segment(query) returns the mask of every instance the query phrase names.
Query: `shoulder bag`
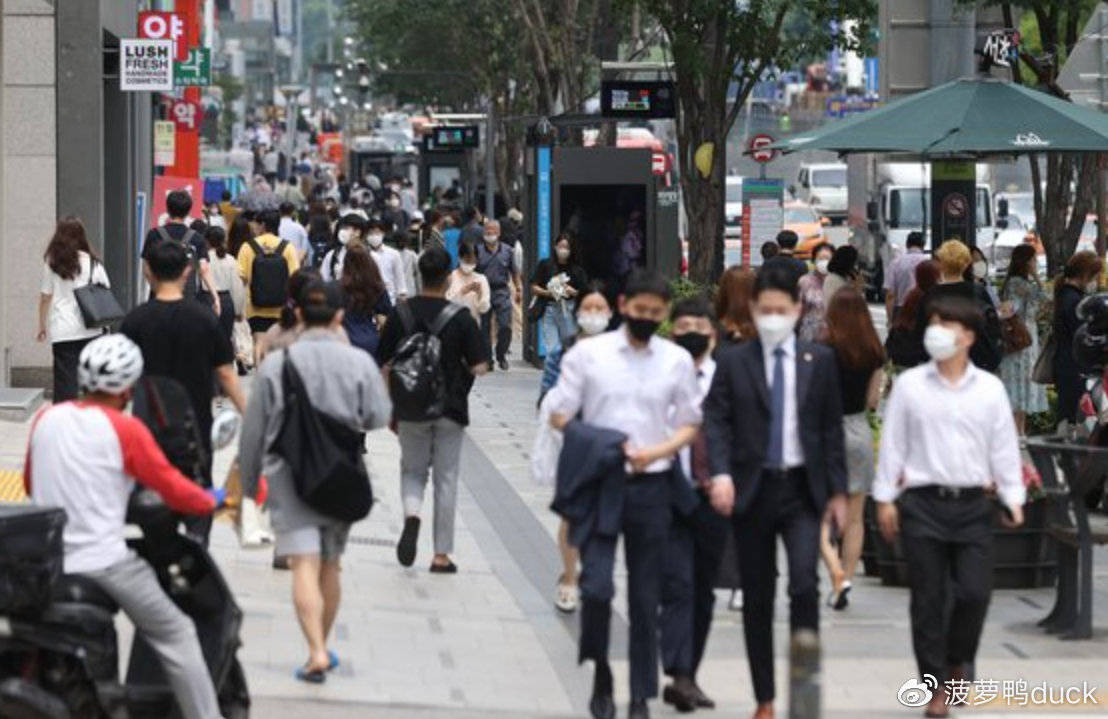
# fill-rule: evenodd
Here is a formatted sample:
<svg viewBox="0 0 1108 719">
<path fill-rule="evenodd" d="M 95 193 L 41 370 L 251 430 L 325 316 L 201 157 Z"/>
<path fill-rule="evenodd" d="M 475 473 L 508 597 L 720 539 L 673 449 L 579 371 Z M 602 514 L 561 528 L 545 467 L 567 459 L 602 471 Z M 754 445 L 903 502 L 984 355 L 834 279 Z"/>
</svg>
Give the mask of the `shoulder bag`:
<svg viewBox="0 0 1108 719">
<path fill-rule="evenodd" d="M 73 294 L 81 313 L 84 324 L 89 329 L 97 329 L 109 326 L 123 319 L 125 313 L 115 296 L 106 285 L 93 281 L 97 264 L 95 260 L 90 259 L 89 279 L 86 285 L 74 289 Z"/>
</svg>

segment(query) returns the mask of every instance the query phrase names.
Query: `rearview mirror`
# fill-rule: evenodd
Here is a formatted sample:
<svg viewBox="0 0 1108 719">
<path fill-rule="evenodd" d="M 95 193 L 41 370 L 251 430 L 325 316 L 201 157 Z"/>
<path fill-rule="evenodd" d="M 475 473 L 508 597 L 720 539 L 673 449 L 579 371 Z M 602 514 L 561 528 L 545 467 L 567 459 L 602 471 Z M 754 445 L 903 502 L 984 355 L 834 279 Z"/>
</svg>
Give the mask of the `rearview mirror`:
<svg viewBox="0 0 1108 719">
<path fill-rule="evenodd" d="M 995 224 L 998 229 L 1003 230 L 1008 229 L 1009 223 L 1007 219 L 1006 220 L 1003 215 L 997 219 Z"/>
</svg>

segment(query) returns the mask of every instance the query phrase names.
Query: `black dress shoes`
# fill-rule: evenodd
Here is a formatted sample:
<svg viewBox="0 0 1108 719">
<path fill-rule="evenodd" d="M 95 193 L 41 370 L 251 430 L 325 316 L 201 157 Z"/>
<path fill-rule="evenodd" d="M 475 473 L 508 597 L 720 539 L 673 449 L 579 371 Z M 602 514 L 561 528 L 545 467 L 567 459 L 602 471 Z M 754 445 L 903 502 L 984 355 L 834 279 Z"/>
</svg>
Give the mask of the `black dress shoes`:
<svg viewBox="0 0 1108 719">
<path fill-rule="evenodd" d="M 694 711 L 697 706 L 697 693 L 695 685 L 689 677 L 677 676 L 672 683 L 663 689 L 663 699 L 664 703 L 671 705 L 679 712 L 685 713 Z"/>
<path fill-rule="evenodd" d="M 590 714 L 593 719 L 614 719 L 616 712 L 613 696 L 612 674 L 606 663 L 598 663 L 595 670 L 593 690 L 589 705 Z"/>
<path fill-rule="evenodd" d="M 633 700 L 631 703 L 629 708 L 628 719 L 649 719 L 650 716 L 646 700 Z"/>
<path fill-rule="evenodd" d="M 699 686 L 694 683 L 693 686 L 693 697 L 697 708 L 712 709 L 716 708 L 716 703 L 705 694 Z"/>
</svg>

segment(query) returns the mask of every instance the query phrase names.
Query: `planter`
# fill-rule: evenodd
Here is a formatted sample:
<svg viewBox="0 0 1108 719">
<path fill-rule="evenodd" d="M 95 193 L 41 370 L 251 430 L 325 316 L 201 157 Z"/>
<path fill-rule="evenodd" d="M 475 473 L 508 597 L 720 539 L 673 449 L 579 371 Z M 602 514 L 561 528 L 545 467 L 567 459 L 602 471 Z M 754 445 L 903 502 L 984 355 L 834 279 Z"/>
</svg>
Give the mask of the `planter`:
<svg viewBox="0 0 1108 719">
<path fill-rule="evenodd" d="M 1054 503 L 1041 500 L 1025 506 L 1025 524 L 1017 530 L 1002 528 L 998 520 L 994 521 L 993 564 L 993 587 L 999 589 L 1044 587 L 1054 585 L 1057 573 L 1057 549 L 1054 541 L 1046 532 L 1047 521 L 1059 511 Z M 892 546 L 883 540 L 867 509 L 866 530 L 866 542 L 872 542 L 874 549 L 874 562 L 883 585 L 892 586 L 908 586 L 908 570 L 900 545 L 900 537 Z"/>
</svg>

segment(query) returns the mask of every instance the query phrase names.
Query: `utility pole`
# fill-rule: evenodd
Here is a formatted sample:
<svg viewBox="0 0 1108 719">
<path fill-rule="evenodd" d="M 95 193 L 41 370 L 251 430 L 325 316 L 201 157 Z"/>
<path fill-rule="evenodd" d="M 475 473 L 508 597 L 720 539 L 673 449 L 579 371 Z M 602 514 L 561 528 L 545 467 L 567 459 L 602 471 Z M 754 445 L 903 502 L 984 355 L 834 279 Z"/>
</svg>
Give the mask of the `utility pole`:
<svg viewBox="0 0 1108 719">
<path fill-rule="evenodd" d="M 487 105 L 487 122 L 485 156 L 486 171 L 485 190 L 485 218 L 495 218 L 495 194 L 496 184 L 495 161 L 496 122 L 495 115 L 495 99 L 490 95 Z"/>
<path fill-rule="evenodd" d="M 1096 253 L 1103 259 L 1105 257 L 1108 234 L 1108 209 L 1105 202 L 1105 165 L 1103 153 L 1096 153 L 1095 206 L 1097 221 Z M 1108 8 L 1101 2 L 1097 7 L 1098 29 L 1097 41 L 1099 64 L 1098 70 L 1099 110 L 1103 113 L 1108 105 L 1108 35 Z"/>
<path fill-rule="evenodd" d="M 327 63 L 330 64 L 334 63 L 334 41 L 335 29 L 333 0 L 326 0 L 326 7 L 328 34 L 327 43 Z"/>
</svg>

